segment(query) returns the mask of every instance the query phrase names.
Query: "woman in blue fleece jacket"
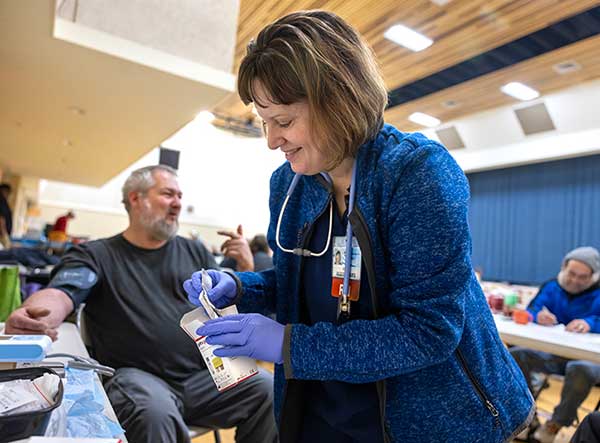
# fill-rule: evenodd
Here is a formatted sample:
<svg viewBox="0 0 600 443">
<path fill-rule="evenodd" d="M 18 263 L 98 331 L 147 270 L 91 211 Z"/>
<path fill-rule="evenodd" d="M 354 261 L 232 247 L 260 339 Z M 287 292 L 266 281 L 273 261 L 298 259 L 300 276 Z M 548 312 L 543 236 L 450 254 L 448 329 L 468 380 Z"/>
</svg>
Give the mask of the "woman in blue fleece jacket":
<svg viewBox="0 0 600 443">
<path fill-rule="evenodd" d="M 267 26 L 250 45 L 240 68 L 237 88 L 244 103 L 253 102 L 264 123 L 269 148 L 284 151 L 287 162 L 273 173 L 270 188 L 271 219 L 267 237 L 274 252 L 274 268 L 263 272 L 228 274 L 209 270 L 213 286 L 206 294 L 218 308 L 234 303 L 245 313 L 209 321 L 197 331 L 211 343 L 223 346 L 214 353 L 221 356 L 242 355 L 275 362 L 275 408 L 282 442 L 503 442 L 524 428 L 533 415 L 533 402 L 522 374 L 501 343 L 483 295 L 472 270 L 470 258 L 471 241 L 467 223 L 468 187 L 464 174 L 443 146 L 419 134 L 405 134 L 382 122 L 388 95 L 370 50 L 355 30 L 334 14 L 323 11 L 305 11 L 288 15 Z M 339 295 L 334 250 L 343 252 L 348 225 L 362 258 L 353 255 L 354 292 L 348 309 Z M 199 305 L 200 273 L 195 273 L 184 285 L 192 302 Z M 276 312 L 276 321 L 257 313 Z"/>
</svg>

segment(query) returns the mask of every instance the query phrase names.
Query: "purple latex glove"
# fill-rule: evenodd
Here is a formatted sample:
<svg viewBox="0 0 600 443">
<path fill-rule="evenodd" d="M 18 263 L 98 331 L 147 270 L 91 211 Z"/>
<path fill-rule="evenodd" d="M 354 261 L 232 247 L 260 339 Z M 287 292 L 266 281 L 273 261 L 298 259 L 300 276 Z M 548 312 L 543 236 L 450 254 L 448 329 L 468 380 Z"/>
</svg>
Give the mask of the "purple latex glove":
<svg viewBox="0 0 600 443">
<path fill-rule="evenodd" d="M 250 314 L 243 314 L 231 315 L 207 321 L 203 326 L 197 329 L 197 335 L 207 336 L 206 343 L 213 345 L 220 345 L 224 347 L 215 350 L 214 355 L 221 357 L 245 356 L 260 360 L 281 364 L 283 362 L 282 351 L 285 326 L 263 315 L 254 313 Z"/>
<path fill-rule="evenodd" d="M 207 293 L 208 298 L 215 307 L 220 309 L 231 305 L 237 294 L 237 286 L 235 281 L 231 275 L 221 271 L 211 270 L 206 270 L 212 281 L 212 288 Z M 186 292 L 191 303 L 197 306 L 201 306 L 199 299 L 199 295 L 202 290 L 202 275 L 201 271 L 194 272 L 189 280 L 184 281 L 183 287 Z"/>
</svg>

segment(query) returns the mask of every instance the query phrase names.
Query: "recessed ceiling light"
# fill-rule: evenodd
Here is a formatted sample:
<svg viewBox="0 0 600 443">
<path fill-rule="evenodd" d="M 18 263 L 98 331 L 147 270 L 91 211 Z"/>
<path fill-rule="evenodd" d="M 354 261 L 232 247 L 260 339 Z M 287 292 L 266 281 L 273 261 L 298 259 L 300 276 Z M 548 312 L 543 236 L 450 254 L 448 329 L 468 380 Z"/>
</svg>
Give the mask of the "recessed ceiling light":
<svg viewBox="0 0 600 443">
<path fill-rule="evenodd" d="M 424 113 L 416 112 L 411 114 L 408 118 L 412 122 L 428 127 L 435 127 L 440 125 L 441 121 L 434 117 Z"/>
<path fill-rule="evenodd" d="M 524 101 L 534 99 L 540 96 L 540 93 L 536 90 L 530 87 L 518 82 L 510 82 L 500 88 L 502 92 L 513 97 Z"/>
<path fill-rule="evenodd" d="M 398 44 L 416 52 L 427 48 L 432 45 L 433 41 L 421 34 L 401 24 L 398 24 L 391 27 L 384 33 L 384 37 Z"/>
<path fill-rule="evenodd" d="M 431 2 L 438 5 L 439 6 L 443 6 L 450 2 L 452 0 L 431 0 Z"/>
</svg>

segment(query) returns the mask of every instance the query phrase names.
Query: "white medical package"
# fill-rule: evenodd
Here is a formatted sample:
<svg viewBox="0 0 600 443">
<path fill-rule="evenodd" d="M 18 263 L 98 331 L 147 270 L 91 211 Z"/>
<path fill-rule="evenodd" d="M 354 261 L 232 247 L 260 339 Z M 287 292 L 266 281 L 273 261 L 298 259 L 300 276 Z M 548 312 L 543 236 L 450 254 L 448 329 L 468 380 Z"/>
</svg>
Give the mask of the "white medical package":
<svg viewBox="0 0 600 443">
<path fill-rule="evenodd" d="M 54 400 L 59 390 L 60 378 L 55 374 L 45 373 L 45 374 L 32 380 L 26 379 L 19 379 L 2 382 L 0 382 L 0 416 L 19 414 L 45 409 L 55 404 Z"/>
<path fill-rule="evenodd" d="M 235 305 L 229 306 L 223 309 L 217 309 L 210 301 L 206 293 L 211 287 L 212 281 L 209 275 L 203 269 L 202 274 L 202 290 L 199 297 L 202 306 L 187 313 L 181 318 L 180 325 L 184 330 L 196 343 L 212 377 L 218 391 L 223 391 L 231 388 L 246 379 L 258 373 L 257 365 L 255 360 L 247 357 L 219 357 L 214 355 L 213 351 L 221 346 L 207 344 L 204 336 L 197 335 L 195 331 L 211 318 L 216 318 L 239 313 Z"/>
</svg>

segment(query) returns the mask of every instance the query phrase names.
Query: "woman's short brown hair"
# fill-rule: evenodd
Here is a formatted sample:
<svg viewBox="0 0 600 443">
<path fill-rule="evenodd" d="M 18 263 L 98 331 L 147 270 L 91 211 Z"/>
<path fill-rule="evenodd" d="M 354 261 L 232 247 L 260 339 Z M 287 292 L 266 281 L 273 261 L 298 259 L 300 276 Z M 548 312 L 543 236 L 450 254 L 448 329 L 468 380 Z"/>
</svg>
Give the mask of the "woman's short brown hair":
<svg viewBox="0 0 600 443">
<path fill-rule="evenodd" d="M 246 55 L 241 63 L 238 78 L 238 91 L 243 103 L 257 102 L 261 106 L 266 105 L 258 101 L 254 88 L 254 82 L 259 81 L 273 103 L 287 105 L 305 100 L 309 106 L 312 135 L 331 159 L 328 169 L 334 168 L 346 157 L 355 157 L 359 146 L 375 137 L 383 124 L 383 114 L 387 101 L 387 91 L 372 52 L 360 35 L 348 24 L 335 14 L 320 10 L 294 12 L 281 18 L 264 28 L 255 39 L 249 43 Z"/>
</svg>

